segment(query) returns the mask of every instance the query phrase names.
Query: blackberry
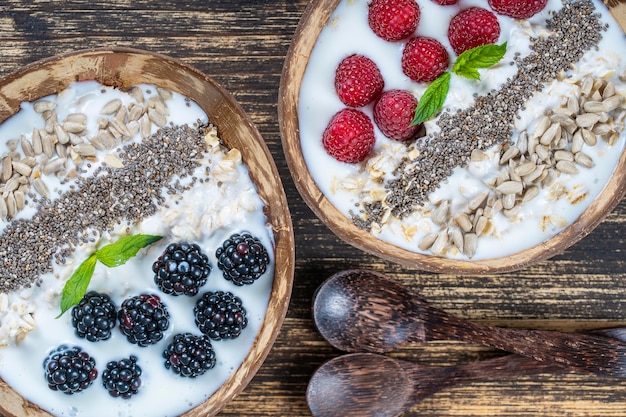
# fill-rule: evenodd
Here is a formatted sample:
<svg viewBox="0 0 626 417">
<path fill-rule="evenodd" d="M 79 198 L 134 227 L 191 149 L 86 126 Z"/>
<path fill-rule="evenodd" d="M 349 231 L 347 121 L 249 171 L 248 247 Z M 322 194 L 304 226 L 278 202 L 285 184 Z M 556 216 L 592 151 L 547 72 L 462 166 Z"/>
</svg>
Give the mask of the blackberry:
<svg viewBox="0 0 626 417">
<path fill-rule="evenodd" d="M 219 269 L 223 271 L 224 278 L 239 286 L 252 284 L 256 280 L 265 272 L 269 263 L 269 256 L 267 251 L 259 239 L 246 232 L 241 234 L 233 234 L 217 249 L 216 254 Z"/>
<path fill-rule="evenodd" d="M 78 337 L 83 338 L 91 342 L 95 342 L 109 339 L 111 335 L 111 331 L 115 327 L 117 315 L 116 307 L 111 299 L 108 295 L 90 291 L 81 300 L 72 310 L 72 324 Z"/>
<path fill-rule="evenodd" d="M 218 292 L 207 292 L 198 300 L 194 308 L 194 315 L 196 324 L 202 333 L 214 340 L 231 339 L 237 338 L 248 323 L 246 316 L 246 311 L 242 304 L 242 300 L 230 292 L 216 291 Z"/>
<path fill-rule="evenodd" d="M 95 361 L 90 355 L 77 346 L 69 347 L 65 345 L 61 345 L 49 354 L 43 363 L 46 380 L 50 389 L 54 391 L 59 391 L 69 395 L 82 391 L 89 387 L 98 376 Z"/>
<path fill-rule="evenodd" d="M 169 312 L 158 296 L 150 294 L 141 294 L 125 300 L 122 304 L 118 315 L 119 327 L 122 333 L 126 336 L 128 341 L 143 347 L 156 343 L 163 338 L 163 333 L 169 326 Z"/>
<path fill-rule="evenodd" d="M 152 269 L 155 274 L 154 280 L 157 285 L 164 293 L 174 295 L 183 295 L 193 296 L 197 294 L 200 287 L 206 283 L 208 276 L 211 271 L 211 266 L 208 258 L 197 244 L 190 244 L 186 242 L 169 244 L 163 253 L 153 264 Z"/>
<path fill-rule="evenodd" d="M 171 342 L 166 348 L 163 353 L 166 368 L 181 376 L 193 378 L 203 374 L 208 370 L 213 368 L 216 363 L 216 357 L 209 338 L 205 335 L 201 336 L 197 336 L 190 333 L 176 334 Z"/>
<path fill-rule="evenodd" d="M 102 383 L 112 397 L 119 397 L 127 399 L 137 393 L 141 383 L 141 377 L 142 371 L 137 362 L 137 357 L 132 354 L 129 358 L 116 361 L 110 361 L 106 367 L 102 374 Z"/>
</svg>

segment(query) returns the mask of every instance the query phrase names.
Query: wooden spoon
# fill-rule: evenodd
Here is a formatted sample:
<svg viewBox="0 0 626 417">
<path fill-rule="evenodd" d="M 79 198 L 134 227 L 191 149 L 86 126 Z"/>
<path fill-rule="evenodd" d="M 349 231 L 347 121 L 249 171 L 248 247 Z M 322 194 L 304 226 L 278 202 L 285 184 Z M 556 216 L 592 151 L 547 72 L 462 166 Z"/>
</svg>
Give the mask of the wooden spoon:
<svg viewBox="0 0 626 417">
<path fill-rule="evenodd" d="M 328 279 L 317 289 L 313 303 L 313 313 L 315 324 L 322 335 L 333 347 L 350 352 L 387 352 L 411 342 L 451 339 L 481 344 L 560 366 L 609 376 L 626 377 L 626 342 L 596 335 L 563 333 L 554 331 L 521 330 L 479 325 L 451 315 L 430 305 L 401 285 L 374 271 L 357 269 L 339 272 Z"/>
<path fill-rule="evenodd" d="M 498 358 L 451 366 L 431 366 L 395 359 L 372 353 L 354 353 L 337 357 L 322 364 L 313 375 L 308 385 L 306 397 L 310 409 L 314 417 L 332 417 L 336 416 L 349 417 L 385 417 L 398 416 L 414 404 L 439 391 L 459 384 L 486 380 L 562 371 L 563 368 L 553 363 L 536 361 L 532 359 L 516 355 L 509 355 Z M 616 328 L 593 332 L 606 336 L 615 337 L 626 341 L 626 328 Z"/>
</svg>

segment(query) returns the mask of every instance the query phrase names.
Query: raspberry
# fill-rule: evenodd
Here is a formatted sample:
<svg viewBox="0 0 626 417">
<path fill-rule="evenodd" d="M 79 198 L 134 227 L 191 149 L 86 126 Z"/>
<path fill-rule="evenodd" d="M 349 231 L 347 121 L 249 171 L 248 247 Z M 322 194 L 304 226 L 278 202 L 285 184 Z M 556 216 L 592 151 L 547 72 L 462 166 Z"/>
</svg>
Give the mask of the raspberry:
<svg viewBox="0 0 626 417">
<path fill-rule="evenodd" d="M 216 363 L 216 357 L 209 338 L 205 335 L 201 336 L 197 336 L 190 333 L 184 333 L 175 335 L 172 342 L 167 346 L 162 355 L 165 360 L 165 367 L 170 370 L 179 375 L 185 377 L 193 378 L 203 374 L 208 370 L 214 367 Z"/>
<path fill-rule="evenodd" d="M 89 291 L 81 300 L 77 305 L 72 308 L 72 324 L 78 337 L 84 338 L 91 342 L 95 342 L 109 339 L 111 335 L 111 331 L 115 327 L 117 315 L 116 307 L 110 297 L 106 294 L 101 294 L 94 291 Z"/>
<path fill-rule="evenodd" d="M 477 7 L 471 7 L 460 12 L 451 19 L 448 29 L 448 37 L 451 45 L 458 56 L 465 51 L 482 45 L 494 43 L 498 40 L 500 33 L 500 26 L 497 17 L 491 11 Z"/>
<path fill-rule="evenodd" d="M 362 161 L 369 155 L 373 148 L 375 143 L 374 127 L 370 118 L 361 111 L 353 109 L 343 109 L 336 113 L 333 117 L 323 133 L 322 142 L 327 153 L 334 158 L 341 162 L 350 163 L 356 163 Z"/>
<path fill-rule="evenodd" d="M 174 295 L 183 295 L 193 296 L 197 294 L 200 287 L 204 285 L 207 281 L 208 276 L 211 271 L 211 266 L 208 258 L 197 244 L 190 244 L 185 242 L 169 244 L 163 253 L 153 264 L 152 269 L 155 274 L 154 280 L 157 285 L 164 293 Z"/>
<path fill-rule="evenodd" d="M 407 38 L 413 34 L 419 24 L 420 16 L 420 10 L 418 4 L 413 0 L 373 0 L 368 7 L 368 23 L 373 32 L 382 39 L 389 41 L 398 41 Z"/>
<path fill-rule="evenodd" d="M 246 311 L 242 304 L 242 300 L 230 292 L 217 291 L 215 292 L 207 292 L 198 300 L 194 308 L 195 321 L 201 332 L 214 340 L 231 339 L 237 338 L 248 323 L 246 316 Z"/>
<path fill-rule="evenodd" d="M 488 2 L 491 7 L 496 13 L 518 19 L 527 19 L 533 16 L 545 8 L 548 0 L 488 0 Z"/>
<path fill-rule="evenodd" d="M 45 377 L 50 389 L 54 391 L 59 391 L 69 395 L 82 391 L 89 387 L 98 376 L 95 361 L 91 356 L 79 347 L 70 347 L 62 345 L 50 353 L 44 361 Z"/>
<path fill-rule="evenodd" d="M 374 119 L 378 127 L 385 136 L 392 139 L 400 141 L 404 141 L 412 139 L 416 136 L 421 125 L 409 126 L 413 119 L 418 102 L 416 98 L 406 90 L 391 90 L 383 93 L 374 108 Z"/>
<path fill-rule="evenodd" d="M 424 37 L 416 37 L 409 40 L 404 47 L 402 55 L 402 69 L 405 75 L 417 82 L 430 82 L 436 79 L 448 68 L 449 62 L 449 56 L 444 46 L 438 41 L 432 38 Z"/>
<path fill-rule="evenodd" d="M 118 314 L 119 326 L 120 330 L 127 338 L 128 342 L 144 347 L 159 342 L 163 337 L 163 333 L 169 326 L 169 312 L 158 296 L 149 294 L 142 294 L 124 300 Z"/>
<path fill-rule="evenodd" d="M 132 355 L 127 359 L 123 359 L 119 361 L 110 361 L 106 367 L 102 374 L 102 383 L 112 397 L 120 397 L 126 399 L 130 398 L 137 393 L 141 383 L 141 378 L 142 370 L 137 364 L 137 357 Z"/>
<path fill-rule="evenodd" d="M 238 286 L 253 284 L 266 270 L 269 263 L 269 254 L 258 238 L 255 237 L 248 233 L 237 234 L 236 233 L 227 238 L 216 251 L 216 257 L 218 260 L 218 268 L 223 271 L 224 278 L 229 281 Z"/>
<path fill-rule="evenodd" d="M 460 1 L 458 0 L 431 0 L 435 3 L 441 5 L 453 5 L 458 3 Z"/>
<path fill-rule="evenodd" d="M 376 64 L 369 58 L 363 55 L 356 54 L 352 54 L 341 61 L 336 70 L 335 77 L 335 88 L 339 98 L 346 106 L 355 107 L 361 107 L 371 102 L 382 92 L 384 85 L 384 81 L 380 71 Z"/>
</svg>

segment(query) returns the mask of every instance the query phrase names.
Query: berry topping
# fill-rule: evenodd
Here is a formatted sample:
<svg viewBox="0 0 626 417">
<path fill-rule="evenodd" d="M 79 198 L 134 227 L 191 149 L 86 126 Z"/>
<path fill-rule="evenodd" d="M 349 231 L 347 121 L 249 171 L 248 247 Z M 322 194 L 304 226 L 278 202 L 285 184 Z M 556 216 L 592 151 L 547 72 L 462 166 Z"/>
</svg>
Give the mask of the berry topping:
<svg viewBox="0 0 626 417">
<path fill-rule="evenodd" d="M 417 82 L 429 82 L 433 81 L 446 71 L 449 65 L 449 56 L 444 46 L 438 41 L 432 38 L 424 37 L 416 37 L 409 40 L 404 47 L 402 55 L 402 69 L 405 75 Z"/>
<path fill-rule="evenodd" d="M 351 109 L 343 109 L 336 113 L 332 118 L 329 124 L 324 131 L 322 141 L 324 148 L 329 155 L 341 162 L 350 163 L 356 163 L 365 159 L 373 149 L 375 141 L 374 128 L 372 121 L 368 116 L 359 110 Z"/>
<path fill-rule="evenodd" d="M 112 329 L 115 327 L 117 315 L 116 307 L 108 295 L 90 291 L 81 300 L 77 305 L 73 307 L 71 314 L 72 316 L 71 320 L 77 336 L 85 339 L 91 342 L 96 342 L 102 340 L 106 340 L 110 338 Z"/>
<path fill-rule="evenodd" d="M 163 338 L 163 333 L 169 326 L 169 312 L 158 296 L 149 294 L 141 294 L 125 300 L 122 305 L 118 314 L 119 327 L 122 333 L 126 336 L 128 341 L 143 347 L 156 343 Z"/>
<path fill-rule="evenodd" d="M 473 7 L 461 11 L 452 18 L 448 30 L 448 37 L 451 45 L 458 56 L 465 51 L 481 45 L 494 43 L 498 40 L 500 33 L 500 26 L 497 17 L 491 11 L 477 7 Z"/>
<path fill-rule="evenodd" d="M 383 93 L 377 102 L 374 108 L 374 119 L 378 127 L 385 136 L 391 139 L 402 141 L 410 140 L 416 137 L 421 125 L 409 126 L 413 119 L 418 102 L 416 98 L 410 93 L 404 90 L 391 90 Z"/>
<path fill-rule="evenodd" d="M 127 359 L 123 359 L 119 361 L 110 361 L 106 367 L 102 374 L 102 383 L 112 397 L 119 397 L 128 399 L 135 394 L 137 394 L 138 390 L 141 385 L 141 378 L 142 370 L 137 364 L 137 358 L 132 355 Z"/>
<path fill-rule="evenodd" d="M 174 295 L 184 295 L 193 296 L 197 294 L 200 287 L 204 285 L 207 281 L 208 276 L 211 271 L 211 266 L 208 258 L 197 244 L 193 244 L 183 242 L 169 244 L 163 253 L 153 264 L 152 269 L 155 274 L 154 280 L 157 285 L 164 293 Z"/>
<path fill-rule="evenodd" d="M 259 239 L 248 233 L 243 233 L 239 234 L 235 233 L 225 240 L 222 244 L 216 251 L 216 255 L 219 269 L 223 271 L 223 277 L 238 286 L 251 284 L 259 278 L 266 270 L 269 263 L 269 254 Z"/>
<path fill-rule="evenodd" d="M 95 364 L 95 360 L 87 353 L 79 347 L 70 347 L 62 345 L 50 353 L 44 361 L 45 376 L 50 390 L 59 391 L 69 395 L 82 391 L 92 385 L 93 381 L 97 378 L 98 374 Z"/>
<path fill-rule="evenodd" d="M 373 0 L 368 7 L 368 23 L 373 32 L 382 39 L 389 41 L 398 41 L 407 38 L 413 34 L 417 27 L 420 19 L 420 10 L 418 4 L 413 0 Z"/>
<path fill-rule="evenodd" d="M 214 340 L 231 339 L 236 339 L 247 325 L 246 311 L 242 304 L 242 300 L 230 292 L 216 291 L 218 292 L 207 292 L 198 300 L 194 308 L 195 321 L 201 332 Z"/>
<path fill-rule="evenodd" d="M 488 2 L 491 7 L 496 13 L 518 19 L 527 19 L 533 16 L 545 8 L 548 0 L 488 0 Z"/>
<path fill-rule="evenodd" d="M 163 353 L 166 368 L 181 376 L 193 378 L 203 374 L 208 370 L 214 367 L 216 363 L 216 357 L 209 338 L 205 335 L 201 336 L 197 336 L 189 333 L 175 335 L 172 342 L 166 348 Z"/>
<path fill-rule="evenodd" d="M 376 64 L 369 58 L 363 55 L 353 54 L 343 59 L 337 67 L 335 75 L 335 88 L 338 96 L 345 105 L 352 107 L 361 107 L 373 101 L 382 92 L 384 85 L 384 81 L 380 71 Z"/>
</svg>

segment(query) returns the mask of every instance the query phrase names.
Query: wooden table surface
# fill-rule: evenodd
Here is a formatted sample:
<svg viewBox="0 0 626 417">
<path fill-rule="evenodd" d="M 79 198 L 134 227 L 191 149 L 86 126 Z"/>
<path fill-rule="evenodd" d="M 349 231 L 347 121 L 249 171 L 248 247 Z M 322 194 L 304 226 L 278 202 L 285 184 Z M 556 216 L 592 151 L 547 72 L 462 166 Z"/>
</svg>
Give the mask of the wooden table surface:
<svg viewBox="0 0 626 417">
<path fill-rule="evenodd" d="M 58 53 L 93 47 L 114 46 L 135 47 L 176 57 L 210 75 L 231 92 L 256 123 L 275 158 L 289 201 L 295 230 L 297 258 L 292 301 L 283 327 L 267 360 L 249 386 L 221 412 L 221 416 L 310 416 L 305 399 L 306 384 L 317 366 L 340 353 L 325 342 L 314 328 L 310 307 L 313 291 L 329 275 L 345 268 L 364 267 L 386 273 L 410 287 L 433 304 L 459 316 L 478 322 L 513 327 L 551 329 L 570 331 L 626 324 L 626 199 L 587 237 L 561 255 L 515 273 L 484 276 L 462 276 L 427 273 L 392 264 L 360 251 L 339 240 L 317 219 L 299 196 L 287 167 L 281 145 L 278 123 L 277 98 L 282 65 L 294 31 L 308 0 L 193 0 L 172 1 L 150 0 L 83 0 L 61 1 L 3 0 L 0 4 L 0 77 L 26 64 Z M 626 416 L 626 381 L 581 374 L 566 373 L 483 382 L 446 390 L 413 407 L 406 416 Z M 396 352 L 392 356 L 423 362 L 442 365 L 487 358 L 497 353 L 487 348 L 452 342 L 437 342 L 413 346 Z"/>
</svg>

